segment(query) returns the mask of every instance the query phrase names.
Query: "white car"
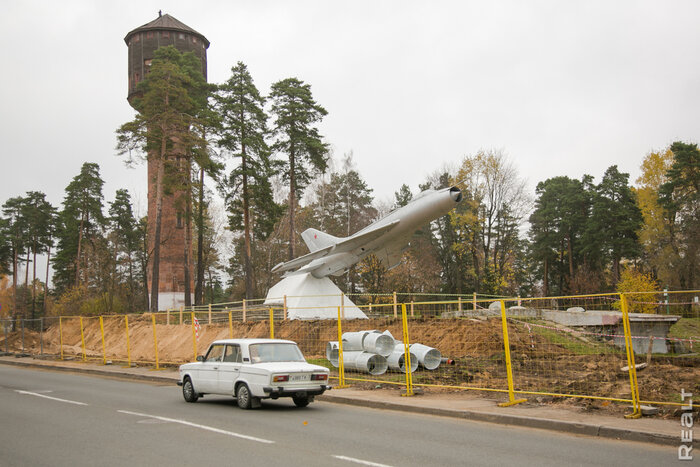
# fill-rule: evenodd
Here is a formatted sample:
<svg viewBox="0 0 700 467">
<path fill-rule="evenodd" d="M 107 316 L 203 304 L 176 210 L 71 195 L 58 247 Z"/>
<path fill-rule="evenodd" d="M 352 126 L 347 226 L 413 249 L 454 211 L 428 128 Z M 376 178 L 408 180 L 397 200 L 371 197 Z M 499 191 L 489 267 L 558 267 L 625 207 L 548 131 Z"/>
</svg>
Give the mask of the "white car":
<svg viewBox="0 0 700 467">
<path fill-rule="evenodd" d="M 324 367 L 307 363 L 296 343 L 288 340 L 270 339 L 226 339 L 214 341 L 210 346 L 205 356 L 197 356 L 197 362 L 184 364 L 179 367 L 180 378 L 177 385 L 182 386 L 184 400 L 188 402 L 196 402 L 198 398 L 206 394 L 230 395 L 236 398 L 239 407 L 246 409 L 260 407 L 261 399 L 285 397 L 291 397 L 297 407 L 305 407 L 317 396 L 328 390 L 329 369 Z"/>
</svg>

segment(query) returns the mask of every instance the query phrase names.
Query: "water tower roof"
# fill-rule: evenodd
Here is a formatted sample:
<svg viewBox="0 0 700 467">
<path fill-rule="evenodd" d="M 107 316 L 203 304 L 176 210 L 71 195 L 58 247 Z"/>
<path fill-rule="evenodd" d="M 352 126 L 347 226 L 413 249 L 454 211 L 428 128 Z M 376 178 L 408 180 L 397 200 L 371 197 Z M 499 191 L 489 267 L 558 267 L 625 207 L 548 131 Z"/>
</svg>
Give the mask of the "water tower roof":
<svg viewBox="0 0 700 467">
<path fill-rule="evenodd" d="M 159 17 L 154 20 L 139 27 L 131 31 L 125 36 L 124 40 L 128 45 L 130 36 L 138 32 L 159 30 L 158 31 L 166 30 L 180 32 L 185 32 L 196 35 L 202 39 L 206 47 L 209 47 L 210 43 L 205 36 L 168 14 L 159 15 Z"/>
</svg>

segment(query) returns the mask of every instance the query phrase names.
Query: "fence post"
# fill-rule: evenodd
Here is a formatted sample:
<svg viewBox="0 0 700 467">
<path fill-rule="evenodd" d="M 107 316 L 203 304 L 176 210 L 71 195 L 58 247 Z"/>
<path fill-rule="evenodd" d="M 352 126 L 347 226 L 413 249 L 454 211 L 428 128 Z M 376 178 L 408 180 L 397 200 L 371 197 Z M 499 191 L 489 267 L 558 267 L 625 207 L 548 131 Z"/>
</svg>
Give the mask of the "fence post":
<svg viewBox="0 0 700 467">
<path fill-rule="evenodd" d="M 393 308 L 394 318 L 397 318 L 397 296 L 396 292 L 393 292 Z"/>
<path fill-rule="evenodd" d="M 62 326 L 62 318 L 63 317 L 59 316 L 59 336 L 60 344 L 59 342 L 60 348 L 60 359 L 62 360 L 64 359 L 63 350 L 63 345 Z M 6 339 L 6 344 L 7 342 L 7 337 Z"/>
<path fill-rule="evenodd" d="M 229 328 L 229 332 L 230 338 L 233 338 L 232 319 L 232 311 L 230 311 L 228 312 Z"/>
<path fill-rule="evenodd" d="M 170 308 L 166 309 L 166 325 L 169 325 L 170 323 Z"/>
<path fill-rule="evenodd" d="M 402 306 L 402 321 L 403 333 L 404 355 L 405 374 L 406 386 L 406 392 L 401 396 L 414 396 L 413 389 L 410 354 L 410 342 L 405 302 Z"/>
<path fill-rule="evenodd" d="M 131 363 L 130 346 L 129 332 L 128 315 L 125 315 L 125 330 L 126 336 L 127 358 L 127 363 L 128 367 L 131 367 Z"/>
<path fill-rule="evenodd" d="M 510 351 L 505 304 L 503 300 L 499 300 L 501 309 L 502 327 L 507 374 L 509 401 L 507 402 L 497 404 L 502 407 L 510 406 L 527 401 L 524 399 L 515 399 L 514 394 L 514 389 Z"/>
<path fill-rule="evenodd" d="M 84 336 L 83 319 L 82 315 L 80 318 L 81 340 L 83 361 L 86 361 L 86 352 Z"/>
<path fill-rule="evenodd" d="M 208 324 L 211 325 L 212 323 L 212 310 L 211 303 L 209 303 L 208 306 Z"/>
<path fill-rule="evenodd" d="M 43 355 L 43 329 L 44 325 L 43 324 L 44 319 L 42 316 L 40 319 L 40 355 Z"/>
<path fill-rule="evenodd" d="M 24 353 L 25 353 L 24 333 L 25 327 L 25 321 L 24 317 L 21 321 L 21 345 L 22 349 L 21 352 Z"/>
<path fill-rule="evenodd" d="M 154 344 L 155 356 L 156 370 L 159 370 L 159 365 L 158 346 L 157 341 L 156 324 L 155 313 L 153 313 L 152 315 L 151 313 L 152 320 L 153 334 Z"/>
<path fill-rule="evenodd" d="M 283 297 L 283 314 L 286 318 L 287 314 L 287 297 L 285 294 Z"/>
<path fill-rule="evenodd" d="M 106 365 L 106 360 L 105 341 L 103 320 L 103 319 L 102 315 L 99 317 L 101 333 L 101 338 L 103 354 L 103 365 Z"/>
<path fill-rule="evenodd" d="M 8 346 L 8 328 L 7 323 L 3 322 L 3 326 L 5 341 L 5 353 L 9 353 Z M 60 325 L 59 328 L 60 330 Z"/>
<path fill-rule="evenodd" d="M 183 323 L 183 314 L 184 308 L 182 305 L 179 310 L 179 324 L 182 325 Z"/>
<path fill-rule="evenodd" d="M 191 311 L 191 317 L 192 337 L 194 356 L 194 361 L 198 360 L 197 359 L 197 341 L 196 337 L 195 318 L 195 313 Z"/>
<path fill-rule="evenodd" d="M 460 314 L 463 310 L 462 305 L 462 298 L 460 295 L 458 298 L 458 310 Z"/>
<path fill-rule="evenodd" d="M 345 383 L 345 376 L 343 354 L 342 332 L 341 319 L 341 310 L 339 306 L 337 310 L 338 316 L 338 322 L 337 326 L 338 334 L 338 346 L 339 344 L 338 353 L 338 360 L 339 382 L 337 388 L 344 388 L 348 387 Z"/>
<path fill-rule="evenodd" d="M 271 307 L 269 311 L 270 332 L 270 338 L 273 339 L 274 339 L 274 309 Z"/>
<path fill-rule="evenodd" d="M 633 404 L 633 413 L 631 414 L 625 415 L 625 418 L 640 418 L 642 415 L 639 399 L 639 394 L 633 345 L 632 340 L 629 319 L 628 303 L 626 294 L 622 293 L 620 295 L 620 299 L 622 314 L 623 326 L 625 337 L 625 345 L 627 358 L 631 392 Z"/>
<path fill-rule="evenodd" d="M 341 313 L 342 319 L 345 319 L 345 310 L 344 299 L 345 295 L 342 291 L 341 293 Z"/>
<path fill-rule="evenodd" d="M 247 309 L 247 303 L 246 299 L 243 299 L 243 313 L 242 320 L 245 324 L 246 321 Z"/>
<path fill-rule="evenodd" d="M 411 317 L 414 317 L 414 303 L 412 300 L 410 303 L 410 309 Z"/>
<path fill-rule="evenodd" d="M 477 294 L 475 291 L 473 294 L 473 311 L 476 311 L 477 309 Z"/>
</svg>

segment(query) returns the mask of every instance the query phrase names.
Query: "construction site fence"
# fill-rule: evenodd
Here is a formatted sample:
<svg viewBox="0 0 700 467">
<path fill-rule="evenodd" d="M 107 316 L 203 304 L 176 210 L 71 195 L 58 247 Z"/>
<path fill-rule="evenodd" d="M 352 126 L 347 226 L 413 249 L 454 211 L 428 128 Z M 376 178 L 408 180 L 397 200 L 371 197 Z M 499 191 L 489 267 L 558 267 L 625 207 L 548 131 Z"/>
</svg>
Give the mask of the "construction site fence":
<svg viewBox="0 0 700 467">
<path fill-rule="evenodd" d="M 163 366 L 195 360 L 215 339 L 239 337 L 272 337 L 294 340 L 310 362 L 330 368 L 338 387 L 353 385 L 397 385 L 410 397 L 416 387 L 501 393 L 505 405 L 517 404 L 531 397 L 540 401 L 563 397 L 630 404 L 632 417 L 641 416 L 641 404 L 654 404 L 664 407 L 682 406 L 681 392 L 700 392 L 700 305 L 697 291 L 661 291 L 552 297 L 494 297 L 460 296 L 431 301 L 400 301 L 400 294 L 389 294 L 385 301 L 357 305 L 369 319 L 344 319 L 343 307 L 337 307 L 337 316 L 322 320 L 289 320 L 293 308 L 264 306 L 262 299 L 168 310 L 163 312 L 126 315 L 70 316 L 0 320 L 0 352 L 117 364 Z M 389 355 L 378 354 L 379 334 L 392 337 Z"/>
</svg>

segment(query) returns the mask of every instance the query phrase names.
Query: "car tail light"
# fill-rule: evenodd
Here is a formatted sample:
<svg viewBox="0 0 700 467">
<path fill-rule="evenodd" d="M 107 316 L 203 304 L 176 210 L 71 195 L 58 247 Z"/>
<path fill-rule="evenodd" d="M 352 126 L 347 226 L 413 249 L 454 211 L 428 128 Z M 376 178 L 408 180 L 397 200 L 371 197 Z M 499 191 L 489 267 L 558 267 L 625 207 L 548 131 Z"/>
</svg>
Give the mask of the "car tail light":
<svg viewBox="0 0 700 467">
<path fill-rule="evenodd" d="M 285 382 L 289 380 L 289 375 L 277 375 L 273 377 L 273 382 Z"/>
<path fill-rule="evenodd" d="M 328 375 L 326 374 L 314 374 L 311 376 L 311 380 L 322 381 L 324 381 L 328 379 Z"/>
</svg>

